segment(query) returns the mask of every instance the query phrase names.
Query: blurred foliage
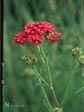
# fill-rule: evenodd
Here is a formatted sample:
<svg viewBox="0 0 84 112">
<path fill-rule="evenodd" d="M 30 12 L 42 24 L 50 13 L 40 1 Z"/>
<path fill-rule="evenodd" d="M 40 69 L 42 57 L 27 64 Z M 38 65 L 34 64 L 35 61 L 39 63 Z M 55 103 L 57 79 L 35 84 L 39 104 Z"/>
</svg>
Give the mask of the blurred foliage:
<svg viewBox="0 0 84 112">
<path fill-rule="evenodd" d="M 29 75 L 24 71 L 27 71 L 27 66 L 26 64 L 22 62 L 21 57 L 23 55 L 28 51 L 20 45 L 12 42 L 12 40 L 15 34 L 21 31 L 22 31 L 23 26 L 28 22 L 39 21 L 47 21 L 53 24 L 55 24 L 55 29 L 63 33 L 61 40 L 54 44 L 53 50 L 54 51 L 50 52 L 49 58 L 54 87 L 60 102 L 61 102 L 64 92 L 70 77 L 73 75 L 72 72 L 74 60 L 72 56 L 71 51 L 75 46 L 81 47 L 84 51 L 84 0 L 4 0 L 4 21 L 3 19 L 4 29 L 3 33 L 4 39 L 3 37 L 4 43 L 3 45 L 4 49 L 4 55 L 3 53 L 4 61 L 4 82 L 5 80 L 4 87 L 3 107 L 3 111 L 6 112 L 47 112 L 47 110 L 43 103 L 43 100 L 41 92 L 40 87 L 35 85 L 37 82 L 38 84 L 37 80 L 34 75 Z M 81 88 L 84 87 L 84 70 L 81 70 L 81 68 L 78 68 L 76 74 L 72 87 L 70 88 L 69 95 L 69 101 L 65 103 L 64 108 L 63 107 L 64 112 L 84 112 L 84 90 L 72 97 L 75 92 Z M 24 107 L 9 107 L 9 108 L 5 106 L 5 103 L 7 103 L 15 105 L 24 104 Z M 49 96 L 51 101 L 53 100 L 51 96 Z M 44 50 L 46 51 L 46 46 Z M 30 72 L 31 74 L 31 70 L 30 68 Z"/>
</svg>

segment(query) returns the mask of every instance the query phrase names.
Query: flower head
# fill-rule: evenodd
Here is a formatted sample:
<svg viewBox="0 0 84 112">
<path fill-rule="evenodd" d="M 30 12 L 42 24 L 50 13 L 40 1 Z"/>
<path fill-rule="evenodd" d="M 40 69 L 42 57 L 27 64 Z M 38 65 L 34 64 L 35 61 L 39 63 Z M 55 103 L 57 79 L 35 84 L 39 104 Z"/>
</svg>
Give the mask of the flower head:
<svg viewBox="0 0 84 112">
<path fill-rule="evenodd" d="M 23 43 L 25 42 L 32 43 L 35 45 L 39 45 L 42 41 L 43 43 L 44 38 L 44 34 L 45 34 L 49 35 L 47 36 L 49 44 L 51 41 L 56 41 L 57 40 L 61 37 L 61 33 L 57 32 L 53 32 L 54 30 L 54 25 L 49 23 L 49 22 L 44 21 L 42 22 L 35 22 L 26 24 L 23 29 L 24 31 L 17 34 L 15 36 L 13 39 L 14 42 Z"/>
<path fill-rule="evenodd" d="M 34 54 L 30 53 L 31 54 L 27 54 L 23 56 L 22 55 L 22 60 L 26 62 L 27 64 L 32 65 L 36 63 L 37 63 L 38 59 L 37 58 Z"/>
<path fill-rule="evenodd" d="M 13 39 L 13 41 L 18 43 L 22 43 L 26 42 L 26 34 L 23 32 L 19 32 L 18 35 L 17 33 Z"/>
<path fill-rule="evenodd" d="M 34 43 L 36 45 L 40 44 L 44 39 L 44 36 L 40 36 L 37 34 L 33 35 L 31 35 L 27 38 L 27 42 L 32 43 Z"/>
<path fill-rule="evenodd" d="M 42 35 L 47 32 L 50 33 L 54 30 L 54 25 L 53 25 L 49 23 L 44 21 L 45 22 L 39 22 L 29 23 L 24 26 L 24 32 L 29 35 L 34 35 L 35 34 Z"/>
<path fill-rule="evenodd" d="M 73 49 L 72 50 L 72 55 L 77 58 L 82 55 L 83 55 L 83 52 L 81 48 L 77 47 Z"/>
<path fill-rule="evenodd" d="M 49 33 L 48 37 L 47 35 L 48 41 L 50 44 L 53 40 L 54 41 L 58 40 L 61 36 L 62 34 L 58 32 L 51 32 L 53 33 Z"/>
</svg>

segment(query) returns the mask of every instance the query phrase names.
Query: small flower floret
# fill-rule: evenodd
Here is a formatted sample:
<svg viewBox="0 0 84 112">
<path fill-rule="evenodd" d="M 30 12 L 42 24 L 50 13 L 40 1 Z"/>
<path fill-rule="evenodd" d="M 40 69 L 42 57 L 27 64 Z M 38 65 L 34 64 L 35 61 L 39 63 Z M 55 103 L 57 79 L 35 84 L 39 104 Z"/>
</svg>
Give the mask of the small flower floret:
<svg viewBox="0 0 84 112">
<path fill-rule="evenodd" d="M 47 36 L 49 44 L 50 43 L 53 41 L 55 41 L 59 39 L 60 38 L 62 34 L 58 32 L 53 32 L 51 33 Z"/>
</svg>

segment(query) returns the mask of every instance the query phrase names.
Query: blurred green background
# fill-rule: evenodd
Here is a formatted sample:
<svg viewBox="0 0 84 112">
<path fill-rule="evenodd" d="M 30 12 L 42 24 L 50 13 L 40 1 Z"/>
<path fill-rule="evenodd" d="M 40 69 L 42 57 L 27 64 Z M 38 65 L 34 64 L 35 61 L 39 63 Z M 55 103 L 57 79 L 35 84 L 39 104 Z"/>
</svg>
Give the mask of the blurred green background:
<svg viewBox="0 0 84 112">
<path fill-rule="evenodd" d="M 34 84 L 38 83 L 34 75 L 31 75 L 31 69 L 28 69 L 27 65 L 21 60 L 21 56 L 25 54 L 26 50 L 20 45 L 16 43 L 13 43 L 12 40 L 15 34 L 21 31 L 24 25 L 29 22 L 40 21 L 46 21 L 51 23 L 55 25 L 55 29 L 63 34 L 61 40 L 57 42 L 54 45 L 53 50 L 50 54 L 49 59 L 53 81 L 54 86 L 56 93 L 57 91 L 57 96 L 59 100 L 59 102 L 61 102 L 64 92 L 68 82 L 71 75 L 73 75 L 72 72 L 74 60 L 72 56 L 71 51 L 75 46 L 81 47 L 84 51 L 84 0 L 4 0 L 4 21 L 3 19 L 4 29 L 3 33 L 4 39 L 3 37 L 4 43 L 3 45 L 4 49 L 4 82 L 5 80 L 4 87 L 3 108 L 3 112 L 49 112 L 46 108 L 43 103 L 43 98 L 41 92 L 40 87 Z M 64 112 L 84 112 L 84 90 L 83 90 L 79 93 L 75 95 L 73 94 L 78 90 L 79 90 L 84 87 L 84 71 L 83 71 L 79 68 L 78 68 L 75 79 L 69 92 L 69 101 L 65 103 L 63 108 Z M 24 107 L 6 107 L 5 103 L 8 103 L 14 105 L 24 105 Z M 50 96 L 49 96 L 51 100 L 52 102 L 52 97 Z M 45 49 L 43 50 L 46 50 L 46 46 Z M 28 73 L 25 72 L 28 71 Z"/>
</svg>

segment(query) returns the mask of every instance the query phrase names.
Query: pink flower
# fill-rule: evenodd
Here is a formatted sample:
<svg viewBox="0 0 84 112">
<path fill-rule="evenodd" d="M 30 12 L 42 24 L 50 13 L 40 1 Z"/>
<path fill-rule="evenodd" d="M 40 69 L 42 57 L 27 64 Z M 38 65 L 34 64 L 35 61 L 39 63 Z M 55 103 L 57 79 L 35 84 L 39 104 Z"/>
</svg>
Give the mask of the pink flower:
<svg viewBox="0 0 84 112">
<path fill-rule="evenodd" d="M 32 43 L 34 43 L 36 45 L 40 44 L 44 39 L 44 36 L 40 36 L 37 34 L 33 35 L 31 35 L 27 38 L 27 42 Z"/>
<path fill-rule="evenodd" d="M 53 32 L 54 28 L 54 25 L 49 23 L 45 21 L 41 22 L 35 22 L 26 24 L 23 29 L 24 31 L 17 34 L 15 36 L 13 40 L 14 41 L 20 43 L 29 42 L 27 43 L 32 43 L 36 45 L 40 44 L 44 39 L 44 34 L 46 33 L 47 36 L 48 34 L 47 38 L 49 43 L 52 41 L 56 41 L 57 40 L 61 37 L 61 33 L 55 32 Z"/>
<path fill-rule="evenodd" d="M 47 37 L 48 41 L 48 43 L 52 43 L 50 42 L 54 41 L 58 40 L 61 36 L 62 34 L 58 32 L 54 32 L 50 33 Z"/>
<path fill-rule="evenodd" d="M 18 35 L 17 33 L 13 39 L 13 41 L 18 43 L 22 43 L 26 42 L 26 36 L 25 38 L 26 34 L 23 32 L 19 32 Z"/>
<path fill-rule="evenodd" d="M 24 29 L 24 32 L 29 35 L 33 34 L 34 33 L 41 35 L 42 35 L 47 32 L 49 33 L 53 31 L 54 27 L 55 26 L 49 23 L 44 21 L 45 22 L 38 22 L 26 24 L 23 29 Z"/>
</svg>

